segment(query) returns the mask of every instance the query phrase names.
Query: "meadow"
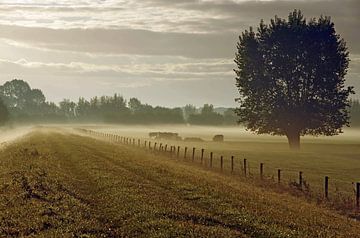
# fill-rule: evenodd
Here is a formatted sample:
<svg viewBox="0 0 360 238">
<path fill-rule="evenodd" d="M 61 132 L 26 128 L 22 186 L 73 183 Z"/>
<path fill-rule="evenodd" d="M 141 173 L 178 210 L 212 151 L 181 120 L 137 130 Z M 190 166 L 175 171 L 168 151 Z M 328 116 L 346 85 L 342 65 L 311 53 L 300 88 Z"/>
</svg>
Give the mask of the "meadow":
<svg viewBox="0 0 360 238">
<path fill-rule="evenodd" d="M 192 147 L 196 148 L 195 162 L 200 162 L 200 158 L 201 149 L 204 149 L 204 163 L 208 162 L 210 156 L 209 153 L 214 152 L 213 167 L 220 167 L 220 156 L 224 156 L 224 170 L 230 172 L 230 158 L 234 155 L 234 166 L 235 174 L 242 174 L 243 163 L 243 159 L 247 160 L 248 172 L 255 177 L 259 177 L 260 171 L 260 163 L 264 163 L 264 175 L 271 179 L 277 180 L 277 171 L 281 168 L 281 177 L 284 183 L 291 183 L 299 180 L 299 171 L 303 172 L 303 178 L 312 192 L 322 194 L 324 193 L 324 180 L 325 176 L 329 176 L 329 196 L 336 197 L 348 196 L 353 197 L 355 192 L 355 183 L 360 181 L 360 130 L 348 129 L 344 133 L 337 136 L 329 137 L 311 137 L 309 136 L 302 138 L 302 147 L 300 151 L 291 151 L 288 146 L 286 137 L 263 135 L 256 135 L 240 127 L 213 127 L 191 126 L 148 126 L 128 127 L 107 125 L 103 126 L 93 125 L 86 128 L 101 132 L 109 133 L 132 138 L 139 138 L 143 141 L 151 141 L 154 146 L 155 142 L 164 144 L 180 146 L 181 148 L 180 153 L 182 158 L 184 152 L 184 148 L 188 147 L 187 157 L 191 159 L 192 151 Z M 167 132 L 175 132 L 184 138 L 187 137 L 198 137 L 203 139 L 203 142 L 192 142 L 165 140 L 157 141 L 149 138 L 148 133 L 156 131 Z M 216 142 L 212 142 L 212 137 L 217 134 L 221 134 L 225 136 L 225 142 L 220 143 Z"/>
<path fill-rule="evenodd" d="M 312 202 L 301 196 L 294 196 L 261 186 L 256 186 L 246 179 L 239 176 L 230 176 L 181 160 L 171 159 L 165 156 L 150 153 L 146 150 L 80 134 L 70 129 L 58 128 L 39 128 L 15 141 L 4 144 L 0 156 L 1 195 L 0 200 L 0 236 L 71 237 L 359 237 L 360 223 L 322 205 Z"/>
</svg>

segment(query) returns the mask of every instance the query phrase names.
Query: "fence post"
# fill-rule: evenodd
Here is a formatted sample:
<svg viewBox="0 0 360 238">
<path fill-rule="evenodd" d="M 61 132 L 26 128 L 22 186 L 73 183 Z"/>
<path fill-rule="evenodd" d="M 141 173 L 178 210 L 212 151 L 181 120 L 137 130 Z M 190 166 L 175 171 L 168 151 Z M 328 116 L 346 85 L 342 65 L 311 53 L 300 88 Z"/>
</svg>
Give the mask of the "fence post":
<svg viewBox="0 0 360 238">
<path fill-rule="evenodd" d="M 356 185 L 356 206 L 359 210 L 360 206 L 360 182 L 357 182 Z"/>
<path fill-rule="evenodd" d="M 186 159 L 187 151 L 187 147 L 185 147 L 184 152 L 184 159 Z"/>
<path fill-rule="evenodd" d="M 260 163 L 260 178 L 263 179 L 263 168 L 264 164 L 262 163 Z"/>
<path fill-rule="evenodd" d="M 324 183 L 325 187 L 324 185 L 325 189 L 325 198 L 328 199 L 328 192 L 329 178 L 328 176 L 325 176 L 325 185 Z"/>
<path fill-rule="evenodd" d="M 278 174 L 278 184 L 282 183 L 281 182 L 281 169 L 278 169 L 277 176 Z"/>
<path fill-rule="evenodd" d="M 300 189 L 302 189 L 303 181 L 303 173 L 301 170 L 299 173 L 299 183 Z"/>
<path fill-rule="evenodd" d="M 234 156 L 231 156 L 231 173 L 235 172 L 234 171 Z"/>
<path fill-rule="evenodd" d="M 223 171 L 223 156 L 221 156 L 220 159 L 221 171 Z"/>
<path fill-rule="evenodd" d="M 243 160 L 244 174 L 246 178 L 247 172 L 247 159 L 245 159 Z"/>
<path fill-rule="evenodd" d="M 180 146 L 178 146 L 177 149 L 177 158 L 179 158 L 180 152 Z"/>
<path fill-rule="evenodd" d="M 151 142 L 149 141 L 148 145 L 149 143 L 149 150 L 151 150 Z"/>
<path fill-rule="evenodd" d="M 156 141 L 154 144 L 154 151 L 156 151 L 157 143 Z"/>
<path fill-rule="evenodd" d="M 195 152 L 196 148 L 194 147 L 193 146 L 192 155 L 192 161 L 194 161 L 195 157 Z"/>
<path fill-rule="evenodd" d="M 213 154 L 213 152 L 211 152 L 210 155 L 210 168 L 212 168 Z"/>
<path fill-rule="evenodd" d="M 203 164 L 204 150 L 205 149 L 201 149 L 201 164 Z"/>
<path fill-rule="evenodd" d="M 140 147 L 140 139 L 138 139 L 138 147 Z"/>
<path fill-rule="evenodd" d="M 167 144 L 165 144 L 165 152 L 167 152 Z"/>
</svg>

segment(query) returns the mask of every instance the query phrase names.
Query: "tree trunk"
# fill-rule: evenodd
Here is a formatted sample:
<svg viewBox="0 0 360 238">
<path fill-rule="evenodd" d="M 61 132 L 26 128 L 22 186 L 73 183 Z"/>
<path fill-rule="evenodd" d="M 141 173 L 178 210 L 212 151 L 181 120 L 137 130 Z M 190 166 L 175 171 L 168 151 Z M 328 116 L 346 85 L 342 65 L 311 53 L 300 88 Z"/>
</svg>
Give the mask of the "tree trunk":
<svg viewBox="0 0 360 238">
<path fill-rule="evenodd" d="M 289 146 L 291 150 L 299 150 L 300 148 L 300 132 L 291 132 L 287 133 L 287 135 Z"/>
</svg>

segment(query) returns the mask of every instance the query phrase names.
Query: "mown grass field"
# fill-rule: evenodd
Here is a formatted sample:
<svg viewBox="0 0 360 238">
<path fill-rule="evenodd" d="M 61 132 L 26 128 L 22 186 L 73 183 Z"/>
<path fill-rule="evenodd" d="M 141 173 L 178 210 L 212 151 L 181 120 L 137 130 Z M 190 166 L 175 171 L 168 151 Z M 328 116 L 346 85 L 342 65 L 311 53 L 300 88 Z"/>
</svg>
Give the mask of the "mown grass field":
<svg viewBox="0 0 360 238">
<path fill-rule="evenodd" d="M 348 130 L 339 136 L 329 137 L 308 137 L 302 138 L 302 147 L 300 151 L 290 151 L 285 137 L 260 136 L 245 132 L 242 128 L 198 127 L 193 126 L 189 127 L 174 126 L 134 127 L 100 126 L 94 126 L 88 128 L 99 131 L 137 138 L 144 140 L 149 140 L 148 133 L 152 131 L 164 131 L 177 132 L 184 137 L 199 137 L 205 140 L 204 142 L 157 141 L 158 143 L 181 146 L 181 155 L 183 155 L 184 147 L 188 146 L 188 157 L 190 157 L 192 152 L 192 148 L 196 146 L 196 154 L 197 160 L 199 163 L 200 149 L 205 148 L 205 156 L 208 161 L 210 151 L 214 152 L 214 166 L 220 167 L 219 157 L 224 155 L 224 167 L 228 172 L 230 169 L 230 157 L 235 156 L 235 172 L 241 174 L 241 169 L 243 165 L 243 159 L 246 158 L 250 168 L 250 172 L 254 177 L 259 176 L 259 171 L 260 163 L 264 163 L 264 173 L 270 178 L 277 179 L 277 169 L 281 169 L 284 183 L 298 180 L 298 175 L 299 171 L 303 172 L 305 181 L 310 184 L 310 189 L 315 193 L 323 194 L 324 177 L 329 175 L 329 188 L 330 196 L 334 197 L 347 196 L 354 197 L 354 182 L 360 182 L 360 131 L 352 130 Z M 216 134 L 225 134 L 225 143 L 217 143 L 211 142 L 212 136 Z M 152 140 L 153 144 L 156 142 Z"/>
<path fill-rule="evenodd" d="M 0 154 L 0 236 L 26 236 L 49 237 L 53 236 L 98 237 L 280 237 L 359 237 L 360 223 L 306 200 L 253 185 L 241 177 L 227 176 L 187 162 L 149 154 L 142 150 L 91 138 L 67 133 L 59 129 L 39 129 L 25 137 L 6 146 Z"/>
</svg>

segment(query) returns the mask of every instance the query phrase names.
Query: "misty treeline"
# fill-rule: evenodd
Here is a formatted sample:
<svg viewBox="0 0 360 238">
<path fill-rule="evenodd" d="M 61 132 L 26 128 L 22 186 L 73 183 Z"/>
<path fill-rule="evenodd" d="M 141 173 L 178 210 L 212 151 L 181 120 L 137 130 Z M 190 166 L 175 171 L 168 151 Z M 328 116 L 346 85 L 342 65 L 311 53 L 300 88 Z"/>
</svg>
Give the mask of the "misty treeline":
<svg viewBox="0 0 360 238">
<path fill-rule="evenodd" d="M 0 121 L 4 122 L 8 120 L 11 122 L 25 123 L 30 122 L 48 122 L 52 123 L 75 122 L 92 122 L 97 123 L 102 122 L 106 123 L 137 124 L 181 124 L 188 123 L 196 125 L 235 125 L 237 120 L 234 110 L 230 108 L 214 108 L 213 105 L 206 104 L 201 108 L 197 108 L 191 104 L 184 107 L 169 108 L 144 104 L 136 98 L 131 98 L 127 100 L 117 94 L 110 96 L 93 97 L 89 100 L 80 97 L 77 102 L 65 99 L 58 104 L 46 101 L 44 94 L 40 89 L 32 89 L 26 81 L 14 79 L 0 86 L 0 96 L 2 101 L 0 104 Z"/>
<path fill-rule="evenodd" d="M 351 107 L 350 112 L 350 123 L 352 127 L 360 127 L 360 104 L 359 100 L 353 100 L 351 101 L 350 102 Z"/>
</svg>

